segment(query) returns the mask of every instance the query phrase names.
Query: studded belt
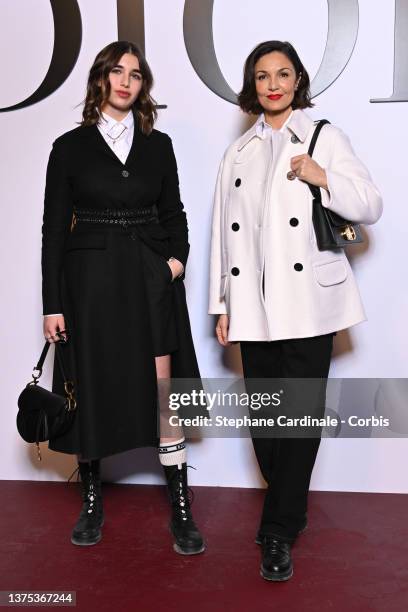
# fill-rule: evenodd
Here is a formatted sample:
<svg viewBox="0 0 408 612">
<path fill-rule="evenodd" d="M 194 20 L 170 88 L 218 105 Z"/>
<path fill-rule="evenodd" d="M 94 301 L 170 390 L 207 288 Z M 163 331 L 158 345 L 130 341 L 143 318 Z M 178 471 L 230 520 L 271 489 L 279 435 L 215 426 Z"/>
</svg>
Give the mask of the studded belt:
<svg viewBox="0 0 408 612">
<path fill-rule="evenodd" d="M 125 228 L 132 226 L 143 224 L 158 223 L 157 209 L 155 205 L 146 207 L 129 209 L 94 209 L 74 208 L 74 225 L 79 222 L 93 223 L 115 225 L 121 226 Z"/>
</svg>

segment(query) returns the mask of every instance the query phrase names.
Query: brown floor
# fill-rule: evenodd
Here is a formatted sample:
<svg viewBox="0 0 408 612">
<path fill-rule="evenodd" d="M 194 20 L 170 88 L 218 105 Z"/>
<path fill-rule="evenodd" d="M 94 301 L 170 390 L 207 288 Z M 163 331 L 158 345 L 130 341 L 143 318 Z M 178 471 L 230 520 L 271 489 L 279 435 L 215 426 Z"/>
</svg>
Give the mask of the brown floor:
<svg viewBox="0 0 408 612">
<path fill-rule="evenodd" d="M 408 499 L 407 495 L 311 492 L 309 506 L 309 527 L 293 547 L 294 577 L 286 583 L 268 583 L 259 576 L 260 551 L 254 540 L 263 492 L 253 489 L 195 487 L 194 516 L 206 537 L 207 551 L 192 558 L 180 556 L 172 551 L 172 540 L 167 528 L 168 510 L 163 487 L 136 485 L 104 485 L 106 518 L 102 541 L 94 547 L 76 547 L 69 542 L 70 531 L 76 520 L 80 505 L 78 484 L 14 481 L 0 481 L 1 516 L 0 527 L 0 590 L 75 590 L 77 595 L 77 609 L 91 611 L 184 612 L 225 612 L 273 610 L 288 612 L 320 611 L 325 612 L 405 612 L 408 608 Z"/>
</svg>

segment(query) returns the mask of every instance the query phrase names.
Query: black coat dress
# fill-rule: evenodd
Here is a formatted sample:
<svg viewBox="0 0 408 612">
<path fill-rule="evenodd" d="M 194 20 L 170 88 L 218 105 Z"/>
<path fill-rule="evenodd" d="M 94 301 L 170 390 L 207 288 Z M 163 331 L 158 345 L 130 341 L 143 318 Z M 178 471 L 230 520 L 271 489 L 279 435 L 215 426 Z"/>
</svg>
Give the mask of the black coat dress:
<svg viewBox="0 0 408 612">
<path fill-rule="evenodd" d="M 96 126 L 79 127 L 62 135 L 54 142 L 47 169 L 43 226 L 42 266 L 43 280 L 43 314 L 63 313 L 70 339 L 63 349 L 70 374 L 74 380 L 78 407 L 74 426 L 69 432 L 49 443 L 50 448 L 61 452 L 81 454 L 84 458 L 98 458 L 141 446 L 156 446 L 158 438 L 157 415 L 157 389 L 151 320 L 146 291 L 147 271 L 144 267 L 142 251 L 146 246 L 163 259 L 163 274 L 166 266 L 177 331 L 177 348 L 171 355 L 172 377 L 200 378 L 192 339 L 182 275 L 171 283 L 166 260 L 172 255 L 186 266 L 189 249 L 187 221 L 179 193 L 177 168 L 170 137 L 155 129 L 148 137 L 139 130 L 135 115 L 133 143 L 125 164 L 120 161 L 105 141 Z M 137 226 L 137 232 L 111 231 L 112 226 L 72 224 L 74 208 L 99 209 L 120 209 L 144 207 L 154 204 L 157 208 L 159 223 Z M 59 369 L 54 362 L 53 391 L 63 393 L 63 387 Z"/>
</svg>

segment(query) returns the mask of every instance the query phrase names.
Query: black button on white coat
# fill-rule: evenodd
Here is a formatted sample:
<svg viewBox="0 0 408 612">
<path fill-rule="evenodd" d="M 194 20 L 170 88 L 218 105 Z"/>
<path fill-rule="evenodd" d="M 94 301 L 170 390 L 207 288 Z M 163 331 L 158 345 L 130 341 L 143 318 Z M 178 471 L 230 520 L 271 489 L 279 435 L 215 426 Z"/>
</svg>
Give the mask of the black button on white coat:
<svg viewBox="0 0 408 612">
<path fill-rule="evenodd" d="M 292 217 L 289 222 L 292 227 L 296 227 L 299 223 L 299 220 L 297 218 L 293 217 Z"/>
<path fill-rule="evenodd" d="M 239 178 L 237 178 L 235 182 L 235 186 L 238 187 L 241 185 L 241 179 Z"/>
<path fill-rule="evenodd" d="M 303 269 L 303 265 L 300 263 L 295 263 L 294 265 L 294 269 L 297 271 L 302 271 Z"/>
<path fill-rule="evenodd" d="M 237 222 L 233 222 L 231 227 L 233 231 L 237 232 L 240 228 L 240 226 Z"/>
<path fill-rule="evenodd" d="M 238 276 L 240 273 L 240 272 L 239 268 L 235 267 L 234 266 L 231 270 L 231 274 L 234 276 Z"/>
<path fill-rule="evenodd" d="M 122 176 L 126 178 L 129 176 L 129 172 L 127 170 L 123 170 L 122 172 Z"/>
</svg>

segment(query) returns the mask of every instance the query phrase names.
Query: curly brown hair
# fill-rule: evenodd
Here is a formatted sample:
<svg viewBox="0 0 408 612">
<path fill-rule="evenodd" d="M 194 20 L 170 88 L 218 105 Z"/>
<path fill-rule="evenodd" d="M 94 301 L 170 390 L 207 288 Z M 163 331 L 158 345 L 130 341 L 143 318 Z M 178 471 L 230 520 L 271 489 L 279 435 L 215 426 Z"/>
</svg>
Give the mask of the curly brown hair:
<svg viewBox="0 0 408 612">
<path fill-rule="evenodd" d="M 245 63 L 244 70 L 243 86 L 241 91 L 238 95 L 238 100 L 240 108 L 245 112 L 252 114 L 260 114 L 264 110 L 258 100 L 255 84 L 255 66 L 258 60 L 263 56 L 274 51 L 278 51 L 286 55 L 295 68 L 296 78 L 300 77 L 299 85 L 295 92 L 292 104 L 292 109 L 313 107 L 315 103 L 311 103 L 310 82 L 309 76 L 294 47 L 288 41 L 266 41 L 256 46 L 247 58 Z"/>
<path fill-rule="evenodd" d="M 102 108 L 109 98 L 110 90 L 109 73 L 119 62 L 121 57 L 126 53 L 132 54 L 138 58 L 142 79 L 142 87 L 137 98 L 132 106 L 139 123 L 139 127 L 144 134 L 150 134 L 153 128 L 154 123 L 157 118 L 156 103 L 150 94 L 153 83 L 153 75 L 143 53 L 137 45 L 128 41 L 117 41 L 109 44 L 98 53 L 89 72 L 86 95 L 83 108 L 81 126 L 88 126 L 98 124 Z M 97 83 L 102 82 L 102 87 Z"/>
</svg>

